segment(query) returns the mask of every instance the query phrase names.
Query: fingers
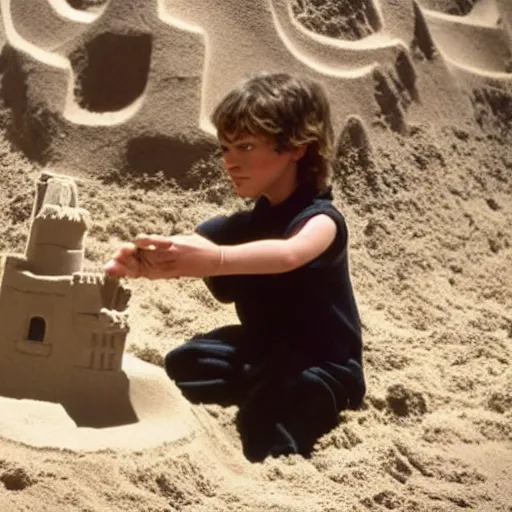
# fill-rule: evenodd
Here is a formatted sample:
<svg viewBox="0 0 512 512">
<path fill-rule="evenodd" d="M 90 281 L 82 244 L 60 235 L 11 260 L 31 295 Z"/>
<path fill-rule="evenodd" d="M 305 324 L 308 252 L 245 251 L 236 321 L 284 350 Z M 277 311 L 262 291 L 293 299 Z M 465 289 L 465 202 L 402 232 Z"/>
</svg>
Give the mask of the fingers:
<svg viewBox="0 0 512 512">
<path fill-rule="evenodd" d="M 140 270 L 137 265 L 130 261 L 126 262 L 122 262 L 118 260 L 112 259 L 104 266 L 104 272 L 108 275 L 114 277 L 140 277 Z"/>
<path fill-rule="evenodd" d="M 141 270 L 139 261 L 137 260 L 136 253 L 137 249 L 135 245 L 131 243 L 125 243 L 120 248 L 107 263 L 104 268 L 104 270 L 109 276 L 126 277 L 140 277 Z"/>
<path fill-rule="evenodd" d="M 173 271 L 176 263 L 176 250 L 170 238 L 159 235 L 139 235 L 133 243 L 125 243 L 118 249 L 104 267 L 104 271 L 108 276 L 135 278 L 141 277 L 145 277 L 149 279 L 157 279 L 173 277 L 177 277 Z"/>
<path fill-rule="evenodd" d="M 128 270 L 124 265 L 122 265 L 116 260 L 112 259 L 107 262 L 104 267 L 104 271 L 108 276 L 117 277 L 126 277 Z"/>
</svg>

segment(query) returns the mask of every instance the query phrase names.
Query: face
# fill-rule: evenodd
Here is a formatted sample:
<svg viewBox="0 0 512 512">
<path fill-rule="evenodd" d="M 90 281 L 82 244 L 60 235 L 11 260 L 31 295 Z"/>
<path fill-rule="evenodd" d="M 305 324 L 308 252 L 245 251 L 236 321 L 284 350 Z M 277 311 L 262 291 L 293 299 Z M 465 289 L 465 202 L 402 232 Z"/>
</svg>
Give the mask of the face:
<svg viewBox="0 0 512 512">
<path fill-rule="evenodd" d="M 275 148 L 275 141 L 262 136 L 244 135 L 236 139 L 220 138 L 225 168 L 233 183 L 239 196 L 253 198 L 265 195 L 271 198 L 286 195 L 288 188 L 292 192 L 296 185 L 297 162 L 304 153 L 300 148 L 278 153 Z"/>
</svg>

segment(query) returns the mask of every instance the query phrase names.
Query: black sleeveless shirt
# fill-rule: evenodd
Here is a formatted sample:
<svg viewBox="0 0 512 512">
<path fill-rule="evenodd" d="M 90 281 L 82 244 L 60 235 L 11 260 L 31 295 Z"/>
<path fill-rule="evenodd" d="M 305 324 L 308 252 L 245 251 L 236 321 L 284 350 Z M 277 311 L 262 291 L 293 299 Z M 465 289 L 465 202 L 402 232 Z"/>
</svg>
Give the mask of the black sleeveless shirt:
<svg viewBox="0 0 512 512">
<path fill-rule="evenodd" d="M 232 245 L 265 239 L 288 239 L 298 227 L 311 217 L 321 214 L 327 215 L 336 223 L 337 231 L 335 239 L 327 250 L 308 264 L 289 272 L 278 274 L 218 276 L 208 278 L 206 282 L 213 295 L 221 302 L 234 302 L 240 322 L 246 328 L 248 349 L 256 357 L 263 357 L 268 350 L 273 351 L 276 346 L 296 352 L 300 352 L 311 361 L 330 361 L 342 364 L 353 358 L 362 366 L 362 345 L 360 321 L 349 273 L 348 255 L 347 251 L 348 233 L 344 217 L 333 205 L 331 190 L 319 194 L 310 186 L 302 185 L 283 203 L 274 206 L 265 198 L 259 198 L 252 211 L 240 212 L 230 216 L 218 216 L 199 225 L 196 232 L 220 245 Z"/>
</svg>

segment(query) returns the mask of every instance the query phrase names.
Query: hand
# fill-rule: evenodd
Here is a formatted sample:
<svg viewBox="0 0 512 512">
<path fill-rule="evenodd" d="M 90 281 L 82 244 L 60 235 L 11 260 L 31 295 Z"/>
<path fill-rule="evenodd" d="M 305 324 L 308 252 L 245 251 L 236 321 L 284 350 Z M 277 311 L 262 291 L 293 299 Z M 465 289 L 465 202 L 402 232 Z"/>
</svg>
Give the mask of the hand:
<svg viewBox="0 0 512 512">
<path fill-rule="evenodd" d="M 143 275 L 151 279 L 160 278 L 187 277 L 208 277 L 216 274 L 220 268 L 222 257 L 221 248 L 199 234 L 173 236 L 169 238 L 156 235 L 141 235 L 136 238 L 135 243 L 143 262 Z"/>
<path fill-rule="evenodd" d="M 165 237 L 157 235 L 139 235 L 133 243 L 123 245 L 105 265 L 105 272 L 111 276 L 136 278 L 143 277 L 154 279 L 181 277 L 206 277 L 215 274 L 220 267 L 221 259 L 221 250 L 217 245 L 198 235 L 194 234 L 171 237 Z"/>
<path fill-rule="evenodd" d="M 151 235 L 152 244 L 144 244 L 143 248 L 137 246 L 136 243 L 128 243 L 123 245 L 113 256 L 104 267 L 105 273 L 111 276 L 135 278 L 144 277 L 151 279 L 167 278 L 165 264 L 170 259 L 174 259 L 170 254 L 163 251 L 172 245 L 169 238 L 156 235 Z M 160 250 L 159 258 L 152 255 L 156 250 L 154 243 L 157 243 Z"/>
<path fill-rule="evenodd" d="M 143 270 L 141 261 L 137 254 L 138 250 L 137 246 L 132 243 L 125 243 L 121 247 L 106 264 L 104 268 L 105 273 L 111 276 L 120 277 L 129 277 L 134 278 L 141 277 Z"/>
</svg>

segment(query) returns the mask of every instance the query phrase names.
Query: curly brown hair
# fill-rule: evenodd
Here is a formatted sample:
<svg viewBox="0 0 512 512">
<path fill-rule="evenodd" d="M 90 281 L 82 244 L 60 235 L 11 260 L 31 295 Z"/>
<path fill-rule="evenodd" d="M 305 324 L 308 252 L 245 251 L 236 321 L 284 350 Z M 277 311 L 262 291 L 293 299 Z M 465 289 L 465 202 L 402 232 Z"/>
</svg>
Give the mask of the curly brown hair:
<svg viewBox="0 0 512 512">
<path fill-rule="evenodd" d="M 235 139 L 246 134 L 269 137 L 275 141 L 277 152 L 308 145 L 305 153 L 298 163 L 298 183 L 310 183 L 315 185 L 319 192 L 328 187 L 332 169 L 333 131 L 330 106 L 325 91 L 320 84 L 311 80 L 282 73 L 258 73 L 237 86 L 222 99 L 213 112 L 211 120 L 217 131 L 217 136 Z"/>
</svg>

